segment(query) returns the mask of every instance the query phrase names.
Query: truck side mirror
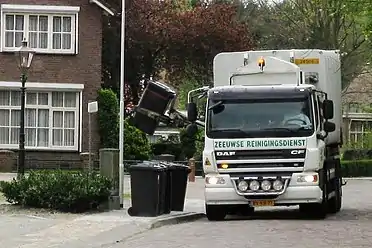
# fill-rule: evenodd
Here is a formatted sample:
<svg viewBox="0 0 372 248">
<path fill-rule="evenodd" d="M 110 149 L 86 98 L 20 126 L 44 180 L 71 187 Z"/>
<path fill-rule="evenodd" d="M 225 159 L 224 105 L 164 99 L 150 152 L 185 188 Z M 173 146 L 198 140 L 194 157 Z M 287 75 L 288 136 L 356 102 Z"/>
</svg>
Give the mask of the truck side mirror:
<svg viewBox="0 0 372 248">
<path fill-rule="evenodd" d="M 336 127 L 335 123 L 327 121 L 324 123 L 324 131 L 328 133 L 335 131 Z"/>
<path fill-rule="evenodd" d="M 191 122 L 195 122 L 197 119 L 197 107 L 196 103 L 191 102 L 187 104 L 187 119 Z"/>
<path fill-rule="evenodd" d="M 323 103 L 323 114 L 324 118 L 328 120 L 328 119 L 332 119 L 334 116 L 334 108 L 333 101 L 331 100 L 324 100 Z"/>
</svg>

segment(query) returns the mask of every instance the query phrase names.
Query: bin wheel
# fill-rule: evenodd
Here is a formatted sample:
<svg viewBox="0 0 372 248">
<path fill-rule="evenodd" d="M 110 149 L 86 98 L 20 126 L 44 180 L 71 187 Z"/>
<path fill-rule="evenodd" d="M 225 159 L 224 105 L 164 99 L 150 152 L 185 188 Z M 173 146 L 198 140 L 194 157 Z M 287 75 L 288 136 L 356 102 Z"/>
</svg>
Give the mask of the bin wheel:
<svg viewBox="0 0 372 248">
<path fill-rule="evenodd" d="M 206 213 L 208 220 L 213 221 L 221 221 L 225 219 L 227 213 L 225 208 L 222 206 L 206 205 Z"/>
<path fill-rule="evenodd" d="M 132 208 L 134 207 L 130 207 L 127 211 L 130 217 L 131 216 L 136 216 L 136 211 Z"/>
</svg>

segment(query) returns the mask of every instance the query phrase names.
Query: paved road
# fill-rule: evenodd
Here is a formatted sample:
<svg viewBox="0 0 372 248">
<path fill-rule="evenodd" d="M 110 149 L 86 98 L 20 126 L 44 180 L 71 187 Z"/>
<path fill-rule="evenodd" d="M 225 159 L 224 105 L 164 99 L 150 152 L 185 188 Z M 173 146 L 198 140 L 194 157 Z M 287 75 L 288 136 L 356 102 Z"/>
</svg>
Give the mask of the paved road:
<svg viewBox="0 0 372 248">
<path fill-rule="evenodd" d="M 124 248 L 128 247 L 145 248 L 159 247 L 180 248 L 197 248 L 202 247 L 225 248 L 249 248 L 254 247 L 269 248 L 312 248 L 316 247 L 339 248 L 349 248 L 372 247 L 372 199 L 371 195 L 372 181 L 350 180 L 344 188 L 344 203 L 341 212 L 336 215 L 330 216 L 325 220 L 308 220 L 300 216 L 295 208 L 283 210 L 279 209 L 274 211 L 259 211 L 253 217 L 244 219 L 232 219 L 222 222 L 209 222 L 205 219 L 196 222 L 164 227 L 139 234 L 114 245 L 109 248 Z"/>
</svg>

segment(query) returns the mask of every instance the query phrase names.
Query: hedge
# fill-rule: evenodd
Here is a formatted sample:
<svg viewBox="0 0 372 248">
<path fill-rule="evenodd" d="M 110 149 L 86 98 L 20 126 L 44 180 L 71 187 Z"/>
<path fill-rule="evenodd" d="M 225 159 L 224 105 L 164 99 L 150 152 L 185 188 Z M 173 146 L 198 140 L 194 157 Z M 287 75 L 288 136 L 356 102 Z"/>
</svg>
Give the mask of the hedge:
<svg viewBox="0 0 372 248">
<path fill-rule="evenodd" d="M 342 173 L 343 177 L 372 177 L 372 160 L 343 160 L 342 162 L 341 160 Z"/>
<path fill-rule="evenodd" d="M 73 172 L 57 170 L 53 171 L 30 171 L 28 175 L 19 179 L 14 179 L 9 182 L 2 181 L 0 185 L 0 189 L 7 201 L 10 203 L 27 207 L 52 209 L 67 212 L 85 212 L 91 210 L 96 210 L 103 204 L 107 202 L 112 186 L 112 180 L 96 173 Z"/>
</svg>

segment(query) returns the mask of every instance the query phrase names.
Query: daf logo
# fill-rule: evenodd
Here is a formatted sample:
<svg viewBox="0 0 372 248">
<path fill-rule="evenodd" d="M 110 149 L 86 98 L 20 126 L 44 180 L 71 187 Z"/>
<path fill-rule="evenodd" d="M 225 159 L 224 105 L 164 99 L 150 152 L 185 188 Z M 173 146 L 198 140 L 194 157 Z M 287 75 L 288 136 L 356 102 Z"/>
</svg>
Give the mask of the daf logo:
<svg viewBox="0 0 372 248">
<path fill-rule="evenodd" d="M 305 150 L 293 150 L 289 153 L 291 153 L 291 155 L 298 155 L 306 153 L 305 152 Z"/>
<path fill-rule="evenodd" d="M 237 153 L 234 151 L 226 151 L 222 152 L 218 152 L 216 153 L 218 157 L 219 156 L 233 156 Z"/>
</svg>

